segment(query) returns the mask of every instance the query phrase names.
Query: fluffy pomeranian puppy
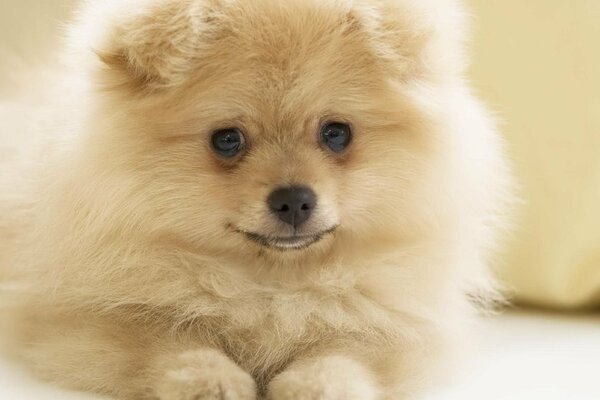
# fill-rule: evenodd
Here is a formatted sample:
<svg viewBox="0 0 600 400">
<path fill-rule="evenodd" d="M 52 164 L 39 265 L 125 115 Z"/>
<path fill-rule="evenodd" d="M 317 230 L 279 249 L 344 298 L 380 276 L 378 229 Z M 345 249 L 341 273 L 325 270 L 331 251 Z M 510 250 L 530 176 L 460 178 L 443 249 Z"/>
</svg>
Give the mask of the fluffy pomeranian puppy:
<svg viewBox="0 0 600 400">
<path fill-rule="evenodd" d="M 69 35 L 65 66 L 52 81 L 36 81 L 17 112 L 4 110 L 0 186 L 0 260 L 14 342 L 13 348 L 42 377 L 69 387 L 103 393 L 121 399 L 200 400 L 209 399 L 332 400 L 406 399 L 449 372 L 446 362 L 462 352 L 471 316 L 494 295 L 486 264 L 505 224 L 511 186 L 500 139 L 485 109 L 472 96 L 464 80 L 463 34 L 466 18 L 458 0 L 105 0 L 85 3 Z"/>
</svg>

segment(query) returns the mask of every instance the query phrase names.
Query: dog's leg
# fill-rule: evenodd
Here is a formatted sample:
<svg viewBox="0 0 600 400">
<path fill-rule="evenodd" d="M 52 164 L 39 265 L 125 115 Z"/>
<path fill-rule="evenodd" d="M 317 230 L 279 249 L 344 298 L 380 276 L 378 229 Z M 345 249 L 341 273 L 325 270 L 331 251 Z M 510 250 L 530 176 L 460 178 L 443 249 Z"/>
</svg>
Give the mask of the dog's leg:
<svg viewBox="0 0 600 400">
<path fill-rule="evenodd" d="M 170 354 L 159 358 L 153 368 L 156 378 L 153 393 L 161 400 L 254 400 L 256 396 L 256 386 L 252 377 L 238 366 L 220 351 L 208 348 L 182 352 L 176 355 Z"/>
<path fill-rule="evenodd" d="M 149 331 L 148 327 L 117 322 L 96 317 L 84 318 L 52 318 L 45 316 L 29 322 L 19 339 L 25 347 L 24 355 L 26 360 L 41 378 L 75 389 L 105 394 L 121 400 L 256 400 L 256 385 L 252 377 L 221 351 L 205 345 L 206 341 L 192 335 L 181 336 L 168 334 L 166 330 L 156 329 Z"/>
<path fill-rule="evenodd" d="M 374 400 L 378 398 L 379 391 L 375 382 L 365 367 L 356 361 L 348 357 L 335 355 L 328 355 L 299 361 L 292 364 L 278 376 L 273 379 L 268 388 L 268 400 Z"/>
</svg>

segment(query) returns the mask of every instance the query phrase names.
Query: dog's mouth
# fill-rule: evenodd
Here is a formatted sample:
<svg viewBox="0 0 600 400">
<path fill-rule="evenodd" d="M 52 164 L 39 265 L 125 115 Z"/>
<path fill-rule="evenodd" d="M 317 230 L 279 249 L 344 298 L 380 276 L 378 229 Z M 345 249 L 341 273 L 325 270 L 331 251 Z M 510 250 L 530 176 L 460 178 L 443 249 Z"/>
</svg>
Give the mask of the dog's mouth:
<svg viewBox="0 0 600 400">
<path fill-rule="evenodd" d="M 337 229 L 337 226 L 336 226 L 313 235 L 305 235 L 283 236 L 281 237 L 262 235 L 258 233 L 241 231 L 237 232 L 244 234 L 248 239 L 265 247 L 280 251 L 284 251 L 303 250 L 319 242 Z"/>
</svg>

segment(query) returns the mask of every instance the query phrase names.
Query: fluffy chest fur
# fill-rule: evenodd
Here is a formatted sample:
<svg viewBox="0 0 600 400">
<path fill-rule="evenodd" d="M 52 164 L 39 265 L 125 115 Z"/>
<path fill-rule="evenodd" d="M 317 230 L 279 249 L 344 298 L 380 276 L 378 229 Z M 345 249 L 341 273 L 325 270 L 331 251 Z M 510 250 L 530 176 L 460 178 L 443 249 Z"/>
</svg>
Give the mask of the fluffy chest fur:
<svg viewBox="0 0 600 400">
<path fill-rule="evenodd" d="M 403 306 L 414 307 L 414 299 L 407 299 L 404 305 L 397 302 L 402 295 L 411 296 L 401 290 L 383 294 L 380 288 L 370 287 L 373 273 L 379 273 L 379 279 L 394 279 L 398 283 L 398 276 L 387 274 L 384 267 L 370 274 L 337 268 L 326 271 L 321 275 L 294 285 L 283 284 L 278 287 L 228 281 L 221 276 L 221 285 L 214 283 L 220 278 L 216 276 L 204 281 L 209 282 L 210 288 L 205 287 L 202 294 L 192 301 L 189 310 L 193 312 L 178 323 L 189 335 L 198 336 L 223 350 L 233 359 L 252 373 L 259 382 L 267 382 L 300 354 L 344 351 L 345 346 L 352 343 L 354 354 L 368 354 L 372 360 L 383 358 L 386 352 L 394 352 L 401 346 L 421 340 L 429 328 L 426 314 L 417 316 Z M 362 350 L 356 346 L 357 341 L 363 345 Z M 423 303 L 421 312 L 427 307 Z"/>
</svg>

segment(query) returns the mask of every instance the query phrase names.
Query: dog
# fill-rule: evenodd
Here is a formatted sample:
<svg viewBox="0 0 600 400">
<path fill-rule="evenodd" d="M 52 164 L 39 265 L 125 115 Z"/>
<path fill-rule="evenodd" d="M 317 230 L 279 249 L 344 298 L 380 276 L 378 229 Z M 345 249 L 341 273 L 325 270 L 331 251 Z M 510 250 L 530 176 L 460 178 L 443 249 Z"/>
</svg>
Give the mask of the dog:
<svg viewBox="0 0 600 400">
<path fill-rule="evenodd" d="M 363 400 L 411 398 L 450 374 L 449 363 L 464 353 L 476 314 L 498 296 L 488 266 L 509 224 L 512 181 L 501 139 L 491 115 L 473 95 L 465 78 L 465 39 L 468 23 L 463 5 L 455 0 L 106 0 L 85 2 L 67 36 L 64 64 L 51 79 L 28 81 L 17 113 L 7 111 L 2 134 L 3 174 L 0 180 L 0 256 L 13 351 L 42 378 L 68 387 L 126 399 L 182 400 L 203 399 L 252 400 Z"/>
</svg>

